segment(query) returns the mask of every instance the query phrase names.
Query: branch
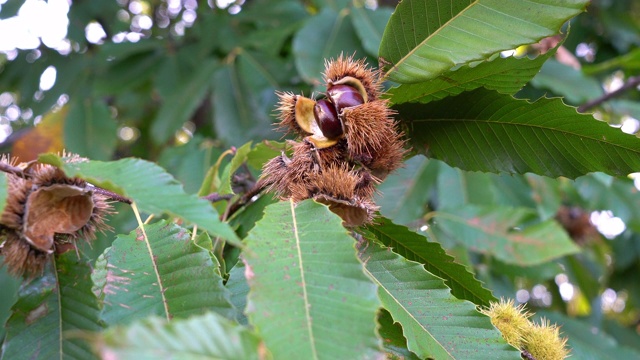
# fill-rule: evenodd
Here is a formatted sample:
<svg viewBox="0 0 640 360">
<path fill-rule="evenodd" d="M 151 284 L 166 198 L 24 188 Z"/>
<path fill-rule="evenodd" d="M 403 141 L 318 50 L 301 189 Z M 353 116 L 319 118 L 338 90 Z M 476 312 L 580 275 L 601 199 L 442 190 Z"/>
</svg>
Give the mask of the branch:
<svg viewBox="0 0 640 360">
<path fill-rule="evenodd" d="M 226 218 L 229 218 L 237 211 L 243 206 L 249 202 L 250 202 L 253 197 L 261 193 L 266 187 L 266 186 L 262 181 L 258 181 L 253 188 L 248 191 L 241 196 L 238 200 L 230 205 L 226 213 Z"/>
<path fill-rule="evenodd" d="M 91 186 L 93 186 L 93 190 L 94 192 L 105 196 L 112 200 L 131 205 L 133 201 L 125 197 L 110 191 L 94 185 Z"/>
<path fill-rule="evenodd" d="M 223 194 L 223 195 L 216 193 L 211 193 L 211 194 L 201 197 L 204 199 L 213 203 L 224 200 L 230 200 L 233 196 L 233 194 Z"/>
<path fill-rule="evenodd" d="M 605 94 L 595 99 L 589 101 L 581 105 L 577 109 L 577 111 L 583 113 L 590 109 L 599 105 L 608 100 L 620 95 L 628 90 L 635 88 L 640 84 L 640 76 L 636 76 L 630 78 L 619 88 L 614 91 Z"/>
<path fill-rule="evenodd" d="M 536 360 L 534 356 L 526 350 L 522 350 L 521 353 L 522 358 L 528 360 Z"/>
</svg>

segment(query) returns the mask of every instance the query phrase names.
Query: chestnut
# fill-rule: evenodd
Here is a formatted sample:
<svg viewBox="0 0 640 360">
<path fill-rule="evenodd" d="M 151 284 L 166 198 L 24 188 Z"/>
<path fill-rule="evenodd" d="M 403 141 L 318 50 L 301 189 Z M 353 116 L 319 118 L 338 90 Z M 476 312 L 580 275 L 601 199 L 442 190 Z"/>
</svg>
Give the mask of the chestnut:
<svg viewBox="0 0 640 360">
<path fill-rule="evenodd" d="M 321 99 L 316 102 L 313 113 L 317 123 L 324 136 L 329 139 L 335 139 L 341 136 L 343 133 L 342 125 L 337 113 L 336 109 L 333 103 L 327 99 Z"/>
<path fill-rule="evenodd" d="M 327 95 L 334 103 L 338 113 L 340 113 L 343 108 L 357 106 L 362 104 L 365 102 L 362 96 L 358 90 L 352 86 L 340 84 L 331 86 L 327 91 Z"/>
</svg>

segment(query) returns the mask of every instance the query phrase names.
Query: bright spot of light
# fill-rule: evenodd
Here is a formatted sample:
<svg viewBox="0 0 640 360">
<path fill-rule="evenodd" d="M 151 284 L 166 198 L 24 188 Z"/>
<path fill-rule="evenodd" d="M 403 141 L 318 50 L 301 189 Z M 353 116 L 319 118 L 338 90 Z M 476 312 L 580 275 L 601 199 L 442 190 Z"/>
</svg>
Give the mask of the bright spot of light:
<svg viewBox="0 0 640 360">
<path fill-rule="evenodd" d="M 142 4 L 138 1 L 131 1 L 129 4 L 129 11 L 133 14 L 139 14 L 142 12 L 143 8 Z"/>
<path fill-rule="evenodd" d="M 5 114 L 7 118 L 11 121 L 15 121 L 19 118 L 21 113 L 20 109 L 17 105 L 13 104 L 12 104 L 5 110 Z"/>
<path fill-rule="evenodd" d="M 626 301 L 627 295 L 623 290 L 619 293 L 612 289 L 608 288 L 602 292 L 601 299 L 602 309 L 605 311 L 611 311 L 619 313 L 623 311 L 626 305 Z"/>
<path fill-rule="evenodd" d="M 141 39 L 142 35 L 140 33 L 130 32 L 128 33 L 127 33 L 125 37 L 128 41 L 133 43 L 137 42 Z"/>
<path fill-rule="evenodd" d="M 216 5 L 220 8 L 225 8 L 234 3 L 235 3 L 235 0 L 216 0 Z"/>
<path fill-rule="evenodd" d="M 135 17 L 134 17 L 133 21 L 136 23 L 139 28 L 144 30 L 148 30 L 152 27 L 153 23 L 152 19 L 149 16 L 145 15 L 139 15 Z"/>
<path fill-rule="evenodd" d="M 592 63 L 594 59 L 596 54 L 596 49 L 594 44 L 580 43 L 579 43 L 576 48 L 576 52 L 575 52 L 577 56 L 583 58 L 587 61 Z"/>
<path fill-rule="evenodd" d="M 521 289 L 516 292 L 516 300 L 520 303 L 524 303 L 528 301 L 529 301 L 530 297 L 529 291 L 528 291 L 525 289 Z"/>
<path fill-rule="evenodd" d="M 26 0 L 18 12 L 17 16 L 2 20 L 0 20 L 0 34 L 10 34 L 10 36 L 0 36 L 0 51 L 7 52 L 17 49 L 34 49 L 38 47 L 42 41 L 47 47 L 55 49 L 68 47 L 64 42 L 67 34 L 67 30 L 69 22 L 67 16 L 70 1 L 66 0 Z"/>
<path fill-rule="evenodd" d="M 516 50 L 514 49 L 512 50 L 506 50 L 501 52 L 500 54 L 502 58 L 505 58 L 514 56 L 516 54 Z"/>
<path fill-rule="evenodd" d="M 8 92 L 4 92 L 0 94 L 0 107 L 6 107 L 13 103 L 14 102 L 14 98 L 12 94 Z"/>
<path fill-rule="evenodd" d="M 4 142 L 12 133 L 12 127 L 8 124 L 0 124 L 0 142 Z"/>
<path fill-rule="evenodd" d="M 126 126 L 124 126 L 119 129 L 118 134 L 118 135 L 122 140 L 126 142 L 130 142 L 136 140 L 139 135 L 139 133 L 138 129 Z"/>
<path fill-rule="evenodd" d="M 609 239 L 612 239 L 619 235 L 626 230 L 626 226 L 622 220 L 618 217 L 614 217 L 612 212 L 608 210 L 604 211 L 596 211 L 592 212 L 590 218 L 591 222 L 595 225 L 600 233 Z"/>
<path fill-rule="evenodd" d="M 88 42 L 95 44 L 102 43 L 102 40 L 106 38 L 106 34 L 102 26 L 96 22 L 91 22 L 86 26 L 85 31 L 85 35 Z"/>
<path fill-rule="evenodd" d="M 53 66 L 49 66 L 42 74 L 40 80 L 40 84 L 39 86 L 41 91 L 47 91 L 51 89 L 55 83 L 57 74 L 56 68 Z"/>
<path fill-rule="evenodd" d="M 636 119 L 627 115 L 626 115 L 622 117 L 622 123 L 621 130 L 626 133 L 629 134 L 633 134 L 637 132 L 640 128 L 640 122 Z"/>
<path fill-rule="evenodd" d="M 545 306 L 550 306 L 552 301 L 552 297 L 551 294 L 544 285 L 540 284 L 533 286 L 531 293 L 531 298 L 536 301 L 541 303 Z"/>
<path fill-rule="evenodd" d="M 429 228 L 429 226 L 425 224 L 426 225 L 422 225 L 419 230 L 423 232 L 426 232 Z"/>
<path fill-rule="evenodd" d="M 634 181 L 634 185 L 636 189 L 640 190 L 640 173 L 633 173 L 629 175 Z"/>
<path fill-rule="evenodd" d="M 616 71 L 618 72 L 613 73 L 610 77 L 606 79 L 603 85 L 605 91 L 609 93 L 619 89 L 620 88 L 624 85 L 624 74 L 620 71 Z"/>
<path fill-rule="evenodd" d="M 183 21 L 184 21 L 188 24 L 192 24 L 196 19 L 197 15 L 195 11 L 187 9 L 183 12 L 182 17 Z"/>
<path fill-rule="evenodd" d="M 570 301 L 574 296 L 574 286 L 568 282 L 561 284 L 559 287 L 559 291 L 561 296 L 564 301 Z"/>
</svg>

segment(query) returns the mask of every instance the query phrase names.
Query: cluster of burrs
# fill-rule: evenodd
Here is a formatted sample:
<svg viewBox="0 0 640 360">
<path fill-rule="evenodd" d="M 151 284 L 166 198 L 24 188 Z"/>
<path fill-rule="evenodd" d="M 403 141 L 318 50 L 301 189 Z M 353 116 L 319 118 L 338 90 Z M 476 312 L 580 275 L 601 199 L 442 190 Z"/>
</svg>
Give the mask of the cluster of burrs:
<svg viewBox="0 0 640 360">
<path fill-rule="evenodd" d="M 287 92 L 278 94 L 280 100 L 278 110 L 279 128 L 297 136 L 296 141 L 289 141 L 292 151 L 290 156 L 283 154 L 265 164 L 261 180 L 268 190 L 274 191 L 280 198 L 291 199 L 296 202 L 311 198 L 328 205 L 331 210 L 341 216 L 346 226 L 358 226 L 372 221 L 378 208 L 373 201 L 376 184 L 380 182 L 391 172 L 400 167 L 405 153 L 402 135 L 398 130 L 387 100 L 381 99 L 382 81 L 379 72 L 368 67 L 363 60 L 355 60 L 351 57 L 341 56 L 335 60 L 328 61 L 325 65 L 324 79 L 327 91 L 317 99 L 313 99 Z"/>
<path fill-rule="evenodd" d="M 114 212 L 109 201 L 110 197 L 101 193 L 99 189 L 78 178 L 69 178 L 59 169 L 50 165 L 35 163 L 29 163 L 16 166 L 13 160 L 3 156 L 0 162 L 3 171 L 7 171 L 8 195 L 5 208 L 0 217 L 0 254 L 3 258 L 2 262 L 13 275 L 31 277 L 40 275 L 54 252 L 59 253 L 75 247 L 75 242 L 80 239 L 88 241 L 95 238 L 96 232 L 110 228 L 105 222 L 105 216 Z M 70 153 L 64 157 L 66 162 L 78 162 L 86 160 Z"/>
</svg>

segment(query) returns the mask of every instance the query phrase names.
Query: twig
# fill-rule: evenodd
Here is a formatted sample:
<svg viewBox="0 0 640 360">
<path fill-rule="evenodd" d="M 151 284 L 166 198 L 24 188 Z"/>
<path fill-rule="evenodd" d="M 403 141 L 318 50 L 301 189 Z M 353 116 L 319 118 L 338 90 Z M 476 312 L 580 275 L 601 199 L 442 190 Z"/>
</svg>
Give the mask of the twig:
<svg viewBox="0 0 640 360">
<path fill-rule="evenodd" d="M 261 193 L 266 187 L 266 186 L 262 181 L 258 181 L 253 188 L 248 191 L 242 195 L 239 199 L 230 205 L 226 214 L 226 219 L 230 217 L 243 206 L 249 202 L 253 197 Z"/>
<path fill-rule="evenodd" d="M 589 101 L 579 106 L 577 109 L 578 112 L 585 112 L 590 109 L 599 105 L 608 100 L 620 95 L 628 90 L 632 89 L 640 85 L 640 76 L 636 76 L 630 78 L 619 88 L 614 91 L 605 94 L 595 99 Z"/>
<path fill-rule="evenodd" d="M 131 205 L 132 204 L 132 200 L 120 195 L 105 189 L 92 185 L 93 186 L 93 190 L 94 192 L 105 196 L 112 200 L 113 200 Z"/>
<path fill-rule="evenodd" d="M 21 168 L 9 165 L 9 164 L 2 162 L 0 162 L 0 171 L 12 174 L 25 179 L 30 177 L 31 179 L 32 175 L 24 172 Z"/>
<path fill-rule="evenodd" d="M 211 193 L 211 194 L 201 197 L 204 199 L 209 201 L 213 203 L 224 200 L 230 200 L 233 196 L 233 194 L 225 194 Z"/>
<path fill-rule="evenodd" d="M 521 353 L 523 359 L 530 360 L 536 360 L 534 356 L 526 350 L 522 350 Z"/>
</svg>

